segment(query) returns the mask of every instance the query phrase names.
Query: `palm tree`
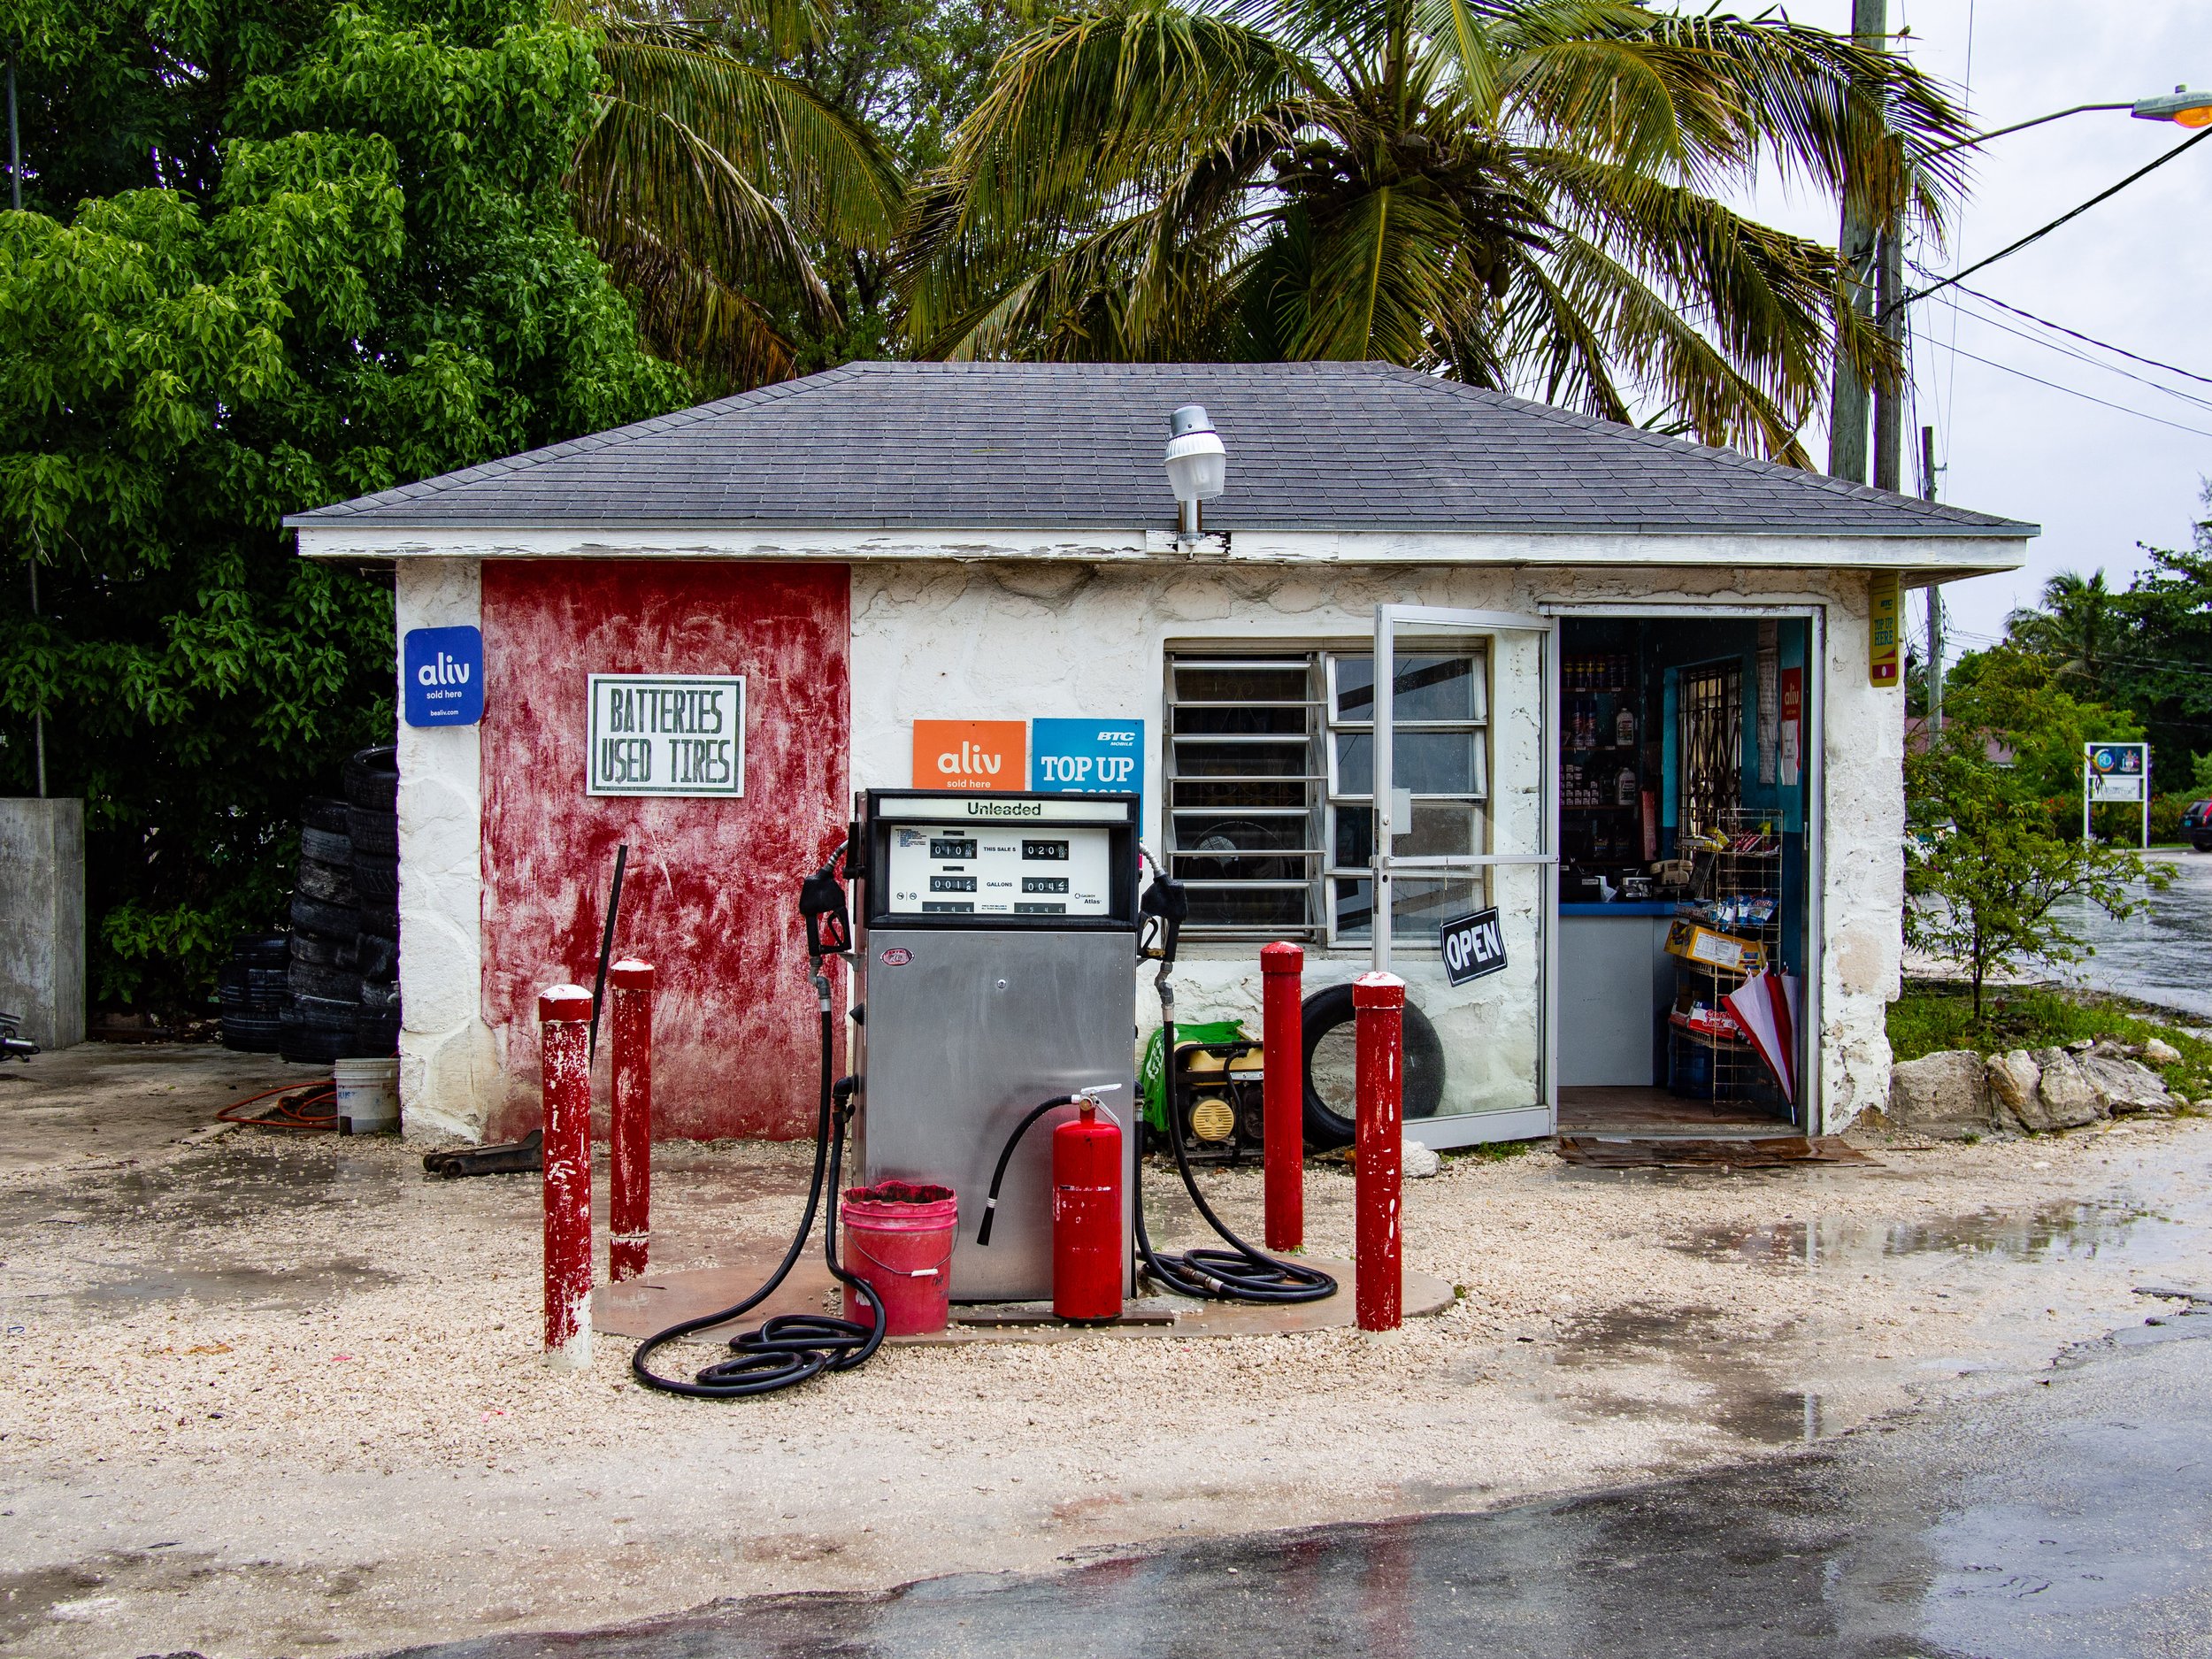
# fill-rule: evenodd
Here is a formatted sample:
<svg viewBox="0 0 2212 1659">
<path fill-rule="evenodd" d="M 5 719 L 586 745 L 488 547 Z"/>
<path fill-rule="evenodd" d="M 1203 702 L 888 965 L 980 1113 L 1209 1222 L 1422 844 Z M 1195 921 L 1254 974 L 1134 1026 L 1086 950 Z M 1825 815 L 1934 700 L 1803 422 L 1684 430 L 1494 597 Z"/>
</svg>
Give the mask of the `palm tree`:
<svg viewBox="0 0 2212 1659">
<path fill-rule="evenodd" d="M 2101 700 L 2108 657 L 2123 624 L 2117 595 L 2108 588 L 2102 570 L 2085 578 L 2074 572 L 2059 572 L 2046 581 L 2039 608 L 2015 610 L 2007 619 L 2009 640 L 2051 663 L 2055 674 L 2080 681 L 2090 697 Z"/>
<path fill-rule="evenodd" d="M 825 0 L 735 0 L 708 23 L 687 22 L 661 12 L 647 0 L 558 0 L 565 19 L 592 32 L 605 84 L 570 171 L 578 220 L 637 308 L 648 345 L 716 389 L 749 388 L 793 373 L 792 322 L 834 326 L 837 311 L 822 272 L 823 260 L 846 250 L 890 248 L 905 201 L 905 183 L 878 138 L 781 68 L 829 28 Z"/>
<path fill-rule="evenodd" d="M 1900 366 L 1871 322 L 1838 303 L 1841 272 L 1834 250 L 1753 222 L 1718 199 L 1770 169 L 1781 178 L 1935 224 L 1960 181 L 1956 158 L 1931 153 L 1969 133 L 1962 113 L 1903 60 L 1783 19 L 1663 12 L 1639 0 L 1093 0 L 1019 38 L 1001 59 L 984 101 L 957 132 L 949 163 L 921 189 L 902 254 L 910 345 L 922 356 L 1117 359 L 1383 358 L 1562 403 L 1616 421 L 1652 411 L 1650 425 L 1807 464 L 1795 433 L 1824 392 L 1839 318 L 1847 357 L 1873 380 L 1893 382 Z"/>
</svg>

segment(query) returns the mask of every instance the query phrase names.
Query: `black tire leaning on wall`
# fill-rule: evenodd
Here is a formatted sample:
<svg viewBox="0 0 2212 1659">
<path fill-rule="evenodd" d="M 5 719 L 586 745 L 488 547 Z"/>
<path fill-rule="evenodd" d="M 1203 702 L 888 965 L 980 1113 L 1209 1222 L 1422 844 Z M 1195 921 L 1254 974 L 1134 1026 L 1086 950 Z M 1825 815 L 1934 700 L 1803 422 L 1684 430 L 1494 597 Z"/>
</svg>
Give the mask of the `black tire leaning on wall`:
<svg viewBox="0 0 2212 1659">
<path fill-rule="evenodd" d="M 345 762 L 342 772 L 342 787 L 347 801 L 355 808 L 379 810 L 389 815 L 395 809 L 397 784 L 396 746 L 388 745 L 358 750 Z"/>
<path fill-rule="evenodd" d="M 1351 984 L 1344 983 L 1320 988 L 1303 1001 L 1302 1072 L 1304 1135 L 1310 1147 L 1321 1151 L 1350 1145 L 1356 1128 L 1352 1119 L 1337 1112 L 1322 1096 L 1314 1083 L 1313 1066 L 1317 1046 L 1330 1033 L 1355 1019 Z M 1421 1010 L 1409 1002 L 1403 1014 L 1404 1070 L 1403 1115 L 1408 1121 L 1433 1117 L 1442 1103 L 1446 1062 L 1440 1037 Z"/>
</svg>

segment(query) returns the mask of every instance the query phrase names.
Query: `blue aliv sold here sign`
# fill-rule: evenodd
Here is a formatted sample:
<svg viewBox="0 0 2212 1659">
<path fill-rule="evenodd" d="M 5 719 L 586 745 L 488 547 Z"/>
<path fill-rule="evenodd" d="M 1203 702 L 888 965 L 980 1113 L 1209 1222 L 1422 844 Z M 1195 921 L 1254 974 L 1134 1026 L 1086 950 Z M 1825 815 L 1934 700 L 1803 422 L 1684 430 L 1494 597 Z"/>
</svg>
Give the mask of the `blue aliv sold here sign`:
<svg viewBox="0 0 2212 1659">
<path fill-rule="evenodd" d="M 407 724 L 418 727 L 475 724 L 480 720 L 483 708 L 483 649 L 480 631 L 474 626 L 410 629 L 403 641 L 402 681 L 403 717 Z"/>
<path fill-rule="evenodd" d="M 1070 795 L 1142 793 L 1144 723 L 1141 719 L 1105 720 L 1085 718 L 1037 718 L 1030 723 L 1030 788 L 1034 792 Z"/>
</svg>

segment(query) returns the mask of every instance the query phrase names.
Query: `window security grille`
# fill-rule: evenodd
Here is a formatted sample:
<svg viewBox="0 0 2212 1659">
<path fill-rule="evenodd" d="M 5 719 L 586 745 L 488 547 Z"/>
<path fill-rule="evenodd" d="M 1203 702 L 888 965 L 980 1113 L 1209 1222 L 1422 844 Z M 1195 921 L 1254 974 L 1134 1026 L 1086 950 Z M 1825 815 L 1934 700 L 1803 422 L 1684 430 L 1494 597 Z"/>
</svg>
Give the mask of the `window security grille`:
<svg viewBox="0 0 2212 1659">
<path fill-rule="evenodd" d="M 1740 803 L 1744 734 L 1740 666 L 1711 665 L 1681 671 L 1678 691 L 1681 764 L 1678 815 L 1679 833 L 1686 839 L 1708 833 L 1719 826 L 1724 813 L 1736 809 Z"/>
<path fill-rule="evenodd" d="M 1170 867 L 1190 885 L 1193 932 L 1225 938 L 1263 936 L 1352 943 L 1368 938 L 1371 926 L 1373 659 L 1371 653 L 1317 651 L 1246 657 L 1171 652 L 1168 665 L 1168 740 L 1164 746 Z M 1399 655 L 1394 693 L 1396 785 L 1404 811 L 1395 851 L 1405 857 L 1487 851 L 1487 656 L 1474 645 Z M 1396 879 L 1396 934 L 1432 940 L 1436 922 L 1481 904 L 1487 885 L 1479 876 L 1405 874 Z"/>
</svg>

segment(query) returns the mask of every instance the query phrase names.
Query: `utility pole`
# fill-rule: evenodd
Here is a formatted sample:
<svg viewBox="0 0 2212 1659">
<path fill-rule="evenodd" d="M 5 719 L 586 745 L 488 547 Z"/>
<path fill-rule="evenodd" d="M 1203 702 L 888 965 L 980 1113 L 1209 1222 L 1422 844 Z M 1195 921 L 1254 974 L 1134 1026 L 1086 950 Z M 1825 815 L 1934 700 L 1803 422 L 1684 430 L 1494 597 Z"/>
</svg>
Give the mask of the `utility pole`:
<svg viewBox="0 0 2212 1659">
<path fill-rule="evenodd" d="M 6 96 L 10 165 L 11 202 L 12 211 L 21 211 L 21 157 L 18 114 L 17 58 L 12 43 L 6 66 Z M 42 713 L 36 713 L 35 718 L 35 771 L 38 796 L 42 799 L 48 796 L 47 772 Z M 37 565 L 35 544 L 32 556 L 27 561 L 31 615 L 35 621 L 39 614 L 39 599 L 36 577 Z"/>
<path fill-rule="evenodd" d="M 1932 581 L 1926 591 L 1927 619 L 1926 710 L 1928 730 L 1939 733 L 1943 725 L 1943 637 L 1941 584 Z M 1933 427 L 1924 425 L 1921 430 L 1922 477 L 1924 498 L 1932 503 L 1937 497 Z"/>
<path fill-rule="evenodd" d="M 1869 390 L 1864 383 L 1843 359 L 1840 324 L 1832 381 L 1828 473 L 1857 484 L 1868 481 Z M 1873 314 L 1878 227 L 1854 199 L 1851 182 L 1847 179 L 1839 250 L 1849 273 L 1847 279 L 1851 308 L 1864 315 Z M 1887 0 L 1853 0 L 1852 31 L 1858 44 L 1878 50 L 1887 50 Z"/>
</svg>

